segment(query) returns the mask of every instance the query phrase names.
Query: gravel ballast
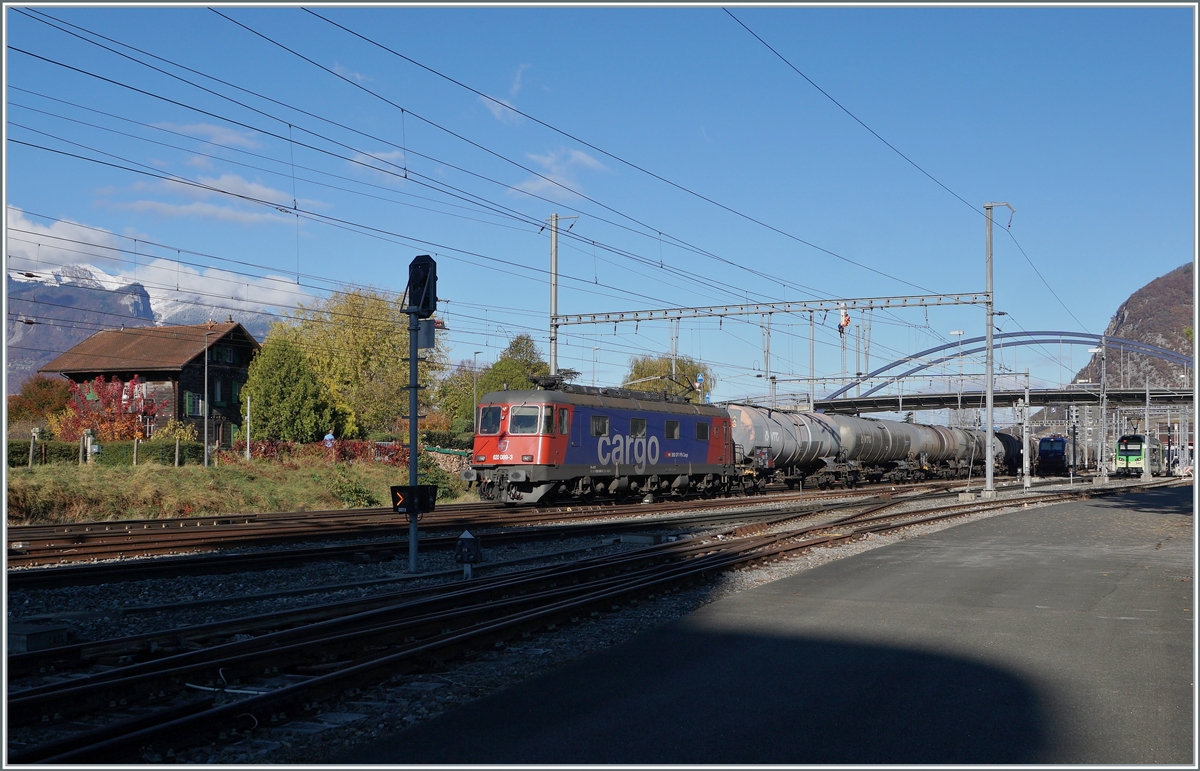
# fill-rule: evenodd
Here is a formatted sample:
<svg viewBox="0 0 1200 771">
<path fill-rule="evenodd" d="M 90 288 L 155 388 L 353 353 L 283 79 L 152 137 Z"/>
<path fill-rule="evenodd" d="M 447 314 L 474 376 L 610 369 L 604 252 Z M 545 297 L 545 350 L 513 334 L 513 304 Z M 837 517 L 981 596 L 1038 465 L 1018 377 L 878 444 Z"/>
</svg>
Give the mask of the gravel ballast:
<svg viewBox="0 0 1200 771">
<path fill-rule="evenodd" d="M 330 757 L 357 744 L 416 725 L 479 698 L 682 617 L 709 602 L 849 556 L 981 518 L 997 516 L 1013 509 L 1001 509 L 910 527 L 894 533 L 866 535 L 850 543 L 808 550 L 793 558 L 721 574 L 695 586 L 627 603 L 530 636 L 450 662 L 437 672 L 398 676 L 321 705 L 321 710 L 252 731 L 252 737 L 233 743 L 215 743 L 161 756 L 148 752 L 145 761 L 235 764 L 304 763 Z M 115 585 L 10 592 L 7 615 L 9 621 L 27 620 L 70 624 L 78 640 L 96 640 L 332 602 L 446 582 L 446 577 L 408 576 L 406 559 L 375 563 L 323 562 L 296 569 L 132 582 Z M 642 548 L 640 544 L 591 537 L 503 547 L 485 551 L 490 563 L 513 562 L 485 569 L 507 571 Z M 332 591 L 190 606 L 183 603 L 340 584 L 382 581 L 388 582 Z M 459 570 L 449 552 L 427 552 L 420 556 L 420 573 Z M 929 504 L 914 501 L 891 508 L 888 514 Z M 17 747 L 25 732 L 10 733 L 10 750 Z M 1043 505 L 1014 500 L 1014 507 Z M 167 610 L 138 610 L 157 606 L 174 606 Z M 9 688 L 36 684 L 11 682 Z"/>
</svg>

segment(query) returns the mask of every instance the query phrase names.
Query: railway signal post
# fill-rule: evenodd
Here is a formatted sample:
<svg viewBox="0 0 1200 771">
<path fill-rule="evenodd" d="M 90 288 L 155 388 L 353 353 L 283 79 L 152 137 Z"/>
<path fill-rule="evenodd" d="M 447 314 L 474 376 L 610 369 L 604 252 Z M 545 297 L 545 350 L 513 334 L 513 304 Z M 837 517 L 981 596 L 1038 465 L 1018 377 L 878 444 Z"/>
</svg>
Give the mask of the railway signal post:
<svg viewBox="0 0 1200 771">
<path fill-rule="evenodd" d="M 418 483 L 418 389 L 418 358 L 420 320 L 429 319 L 436 309 L 436 263 L 428 254 L 415 257 L 409 267 L 409 280 L 406 294 L 408 301 L 405 311 L 409 317 L 409 423 L 409 486 L 415 489 Z M 417 572 L 418 517 L 421 509 L 419 497 L 407 509 L 409 520 L 409 573 Z"/>
</svg>

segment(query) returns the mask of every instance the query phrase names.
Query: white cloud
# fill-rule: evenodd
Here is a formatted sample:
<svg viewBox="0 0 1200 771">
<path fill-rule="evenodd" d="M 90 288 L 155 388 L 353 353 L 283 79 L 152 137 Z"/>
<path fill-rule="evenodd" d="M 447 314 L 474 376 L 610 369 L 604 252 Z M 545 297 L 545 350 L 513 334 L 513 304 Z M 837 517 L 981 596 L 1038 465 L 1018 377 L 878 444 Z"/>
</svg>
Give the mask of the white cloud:
<svg viewBox="0 0 1200 771">
<path fill-rule="evenodd" d="M 111 249 L 121 245 L 122 240 L 116 234 L 89 229 L 72 222 L 55 222 L 47 226 L 29 218 L 19 209 L 9 208 L 7 212 L 8 267 L 15 270 L 35 272 L 43 276 L 62 266 L 89 263 L 108 269 L 116 268 L 122 263 L 110 257 L 119 254 Z"/>
<path fill-rule="evenodd" d="M 283 205 L 292 201 L 292 196 L 286 192 L 247 180 L 239 175 L 225 173 L 218 177 L 207 177 L 201 176 L 196 180 L 201 184 L 206 185 L 238 195 L 242 195 Z"/>
<path fill-rule="evenodd" d="M 202 123 L 182 125 L 166 122 L 152 124 L 158 128 L 166 129 L 189 135 L 197 135 L 204 138 L 208 141 L 217 144 L 252 149 L 260 147 L 260 143 L 253 139 L 254 132 L 241 131 L 222 126 Z"/>
<path fill-rule="evenodd" d="M 292 207 L 293 199 L 290 192 L 268 186 L 256 181 L 249 180 L 237 174 L 225 173 L 218 176 L 200 176 L 195 180 L 201 187 L 173 179 L 168 179 L 150 183 L 136 182 L 131 186 L 134 190 L 156 194 L 166 193 L 194 200 L 209 200 L 216 199 L 230 201 L 223 193 L 229 193 L 288 208 Z M 200 216 L 207 214 L 226 220 L 247 223 L 279 220 L 268 216 L 257 216 L 258 205 L 248 201 L 241 204 L 250 207 L 247 216 L 235 217 L 230 214 L 239 210 L 228 205 L 203 207 L 197 206 L 178 206 L 173 204 L 143 200 L 134 204 L 119 202 L 109 203 L 114 207 L 157 212 L 162 214 Z M 324 208 L 328 205 L 316 199 L 298 199 L 295 205 L 308 209 Z"/>
<path fill-rule="evenodd" d="M 360 172 L 364 171 L 364 164 L 378 171 L 380 175 L 392 182 L 402 181 L 402 177 L 404 165 L 404 152 L 399 150 L 365 153 L 355 153 L 351 167 L 356 171 Z"/>
<path fill-rule="evenodd" d="M 523 73 L 532 66 L 529 64 L 523 64 L 519 66 L 510 89 L 510 97 L 515 97 L 519 92 L 521 90 Z"/>
<path fill-rule="evenodd" d="M 477 98 L 492 114 L 497 119 L 506 124 L 513 125 L 518 122 L 520 117 L 517 113 L 513 111 L 511 103 L 507 100 L 496 100 L 481 96 Z"/>
<path fill-rule="evenodd" d="M 115 208 L 144 212 L 150 212 L 170 217 L 202 217 L 246 224 L 257 224 L 266 222 L 277 223 L 293 223 L 292 217 L 269 213 L 246 211 L 225 206 L 201 202 L 195 202 L 187 204 L 173 204 L 160 201 L 140 200 L 132 202 L 111 204 Z"/>
<path fill-rule="evenodd" d="M 122 237 L 114 233 L 85 228 L 72 222 L 58 222 L 46 227 L 27 217 L 19 210 L 10 208 L 7 214 L 9 269 L 37 273 L 39 278 L 48 279 L 51 273 L 66 266 L 85 265 L 101 284 L 111 289 L 134 282 L 141 283 L 150 295 L 155 310 L 161 312 L 166 306 L 184 304 L 213 305 L 248 312 L 292 307 L 298 302 L 311 302 L 315 297 L 295 283 L 295 278 L 272 273 L 261 276 L 245 276 L 220 268 L 184 264 L 180 261 L 154 256 L 143 242 L 139 248 L 140 254 L 135 257 L 133 239 L 142 234 Z M 151 206 L 160 206 L 159 202 L 138 202 Z M 279 216 L 280 221 L 291 221 L 290 217 Z M 231 212 L 236 216 L 244 216 L 242 212 Z"/>
<path fill-rule="evenodd" d="M 508 99 L 499 99 L 480 96 L 479 100 L 492 114 L 497 120 L 510 125 L 518 124 L 520 117 L 515 111 L 513 101 L 522 89 L 522 81 L 524 72 L 532 66 L 529 64 L 523 64 L 518 67 L 509 90 Z"/>
<path fill-rule="evenodd" d="M 575 195 L 562 186 L 578 191 L 582 189 L 577 176 L 582 170 L 599 171 L 608 171 L 607 167 L 588 154 L 578 150 L 564 148 L 539 155 L 527 152 L 527 157 L 545 169 L 544 177 L 532 177 L 515 186 L 518 190 L 563 199 L 570 199 Z"/>
<path fill-rule="evenodd" d="M 188 165 L 202 170 L 209 171 L 215 170 L 211 161 L 208 157 L 200 155 L 194 155 L 185 162 Z"/>
<path fill-rule="evenodd" d="M 346 78 L 361 82 L 369 80 L 366 76 L 352 70 L 340 64 L 335 62 L 332 69 L 336 73 Z"/>
</svg>

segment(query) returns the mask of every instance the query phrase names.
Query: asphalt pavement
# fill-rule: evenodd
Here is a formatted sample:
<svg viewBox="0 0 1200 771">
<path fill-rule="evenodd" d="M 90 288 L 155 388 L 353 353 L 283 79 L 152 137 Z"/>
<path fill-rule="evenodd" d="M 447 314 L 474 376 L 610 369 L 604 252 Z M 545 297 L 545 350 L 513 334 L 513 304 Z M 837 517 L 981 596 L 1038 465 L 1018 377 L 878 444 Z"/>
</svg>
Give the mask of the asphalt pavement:
<svg viewBox="0 0 1200 771">
<path fill-rule="evenodd" d="M 1007 513 L 862 553 L 717 601 L 680 620 L 404 731 L 325 760 L 337 764 L 1073 764 L 1194 763 L 1194 551 L 1192 487 L 1178 487 Z"/>
</svg>

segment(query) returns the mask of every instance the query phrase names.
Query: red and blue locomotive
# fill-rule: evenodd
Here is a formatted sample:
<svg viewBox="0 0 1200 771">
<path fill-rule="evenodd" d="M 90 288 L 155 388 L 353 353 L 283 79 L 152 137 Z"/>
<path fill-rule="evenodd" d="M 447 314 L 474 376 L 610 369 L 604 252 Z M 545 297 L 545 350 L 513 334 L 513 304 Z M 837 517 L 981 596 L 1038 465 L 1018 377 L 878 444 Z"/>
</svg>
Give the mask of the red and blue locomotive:
<svg viewBox="0 0 1200 771">
<path fill-rule="evenodd" d="M 511 504 L 544 502 L 555 499 L 629 498 L 648 495 L 716 494 L 731 489 L 735 467 L 730 421 L 726 410 L 663 394 L 562 384 L 551 390 L 493 392 L 484 396 L 477 407 L 478 430 L 475 436 L 472 468 L 461 473 L 464 479 L 478 484 L 481 499 Z"/>
</svg>

